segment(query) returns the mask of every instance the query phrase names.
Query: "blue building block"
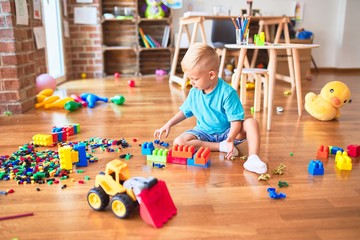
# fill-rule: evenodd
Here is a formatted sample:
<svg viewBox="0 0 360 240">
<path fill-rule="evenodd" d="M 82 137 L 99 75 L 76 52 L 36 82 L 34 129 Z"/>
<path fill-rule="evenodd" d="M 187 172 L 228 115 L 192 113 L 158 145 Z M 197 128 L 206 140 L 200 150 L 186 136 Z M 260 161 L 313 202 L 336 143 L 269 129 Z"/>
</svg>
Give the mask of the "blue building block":
<svg viewBox="0 0 360 240">
<path fill-rule="evenodd" d="M 275 188 L 268 188 L 267 191 L 269 192 L 269 196 L 274 199 L 279 199 L 286 198 L 286 194 L 279 192 L 281 193 L 277 193 Z"/>
<path fill-rule="evenodd" d="M 322 175 L 324 174 L 324 170 L 323 163 L 319 160 L 311 160 L 308 166 L 308 172 L 313 175 Z"/>
<path fill-rule="evenodd" d="M 205 168 L 209 168 L 211 165 L 211 160 L 209 159 L 205 165 L 199 164 L 195 164 L 195 162 L 194 158 L 188 158 L 187 163 L 188 166 L 193 166 Z"/>
<path fill-rule="evenodd" d="M 155 149 L 153 143 L 151 142 L 144 142 L 142 145 L 142 155 L 152 155 L 153 150 Z"/>
<path fill-rule="evenodd" d="M 81 167 L 87 167 L 88 165 L 88 163 L 86 155 L 86 148 L 84 143 L 81 142 L 79 143 L 72 148 L 78 152 L 78 156 L 79 160 L 76 164 L 76 166 Z"/>
<path fill-rule="evenodd" d="M 335 146 L 329 146 L 330 154 L 332 154 L 336 155 L 337 151 L 339 151 L 343 152 L 344 150 L 345 149 Z"/>
</svg>

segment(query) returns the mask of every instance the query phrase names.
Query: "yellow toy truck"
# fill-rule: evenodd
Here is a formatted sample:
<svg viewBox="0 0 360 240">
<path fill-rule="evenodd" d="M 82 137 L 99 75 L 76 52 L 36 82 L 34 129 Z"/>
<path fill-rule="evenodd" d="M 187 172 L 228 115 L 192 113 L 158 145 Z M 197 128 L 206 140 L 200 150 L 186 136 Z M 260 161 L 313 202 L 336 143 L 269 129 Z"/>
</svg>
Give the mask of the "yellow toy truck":
<svg viewBox="0 0 360 240">
<path fill-rule="evenodd" d="M 95 181 L 95 186 L 87 193 L 87 201 L 91 208 L 97 211 L 104 210 L 109 204 L 113 212 L 117 217 L 122 219 L 127 218 L 131 215 L 138 205 L 140 205 L 140 215 L 145 222 L 157 228 L 161 226 L 177 213 L 177 210 L 174 204 L 167 188 L 165 182 L 152 177 L 147 178 L 143 177 L 129 177 L 128 165 L 125 162 L 115 159 L 106 164 L 106 170 L 97 175 Z M 110 196 L 112 197 L 110 203 Z"/>
</svg>

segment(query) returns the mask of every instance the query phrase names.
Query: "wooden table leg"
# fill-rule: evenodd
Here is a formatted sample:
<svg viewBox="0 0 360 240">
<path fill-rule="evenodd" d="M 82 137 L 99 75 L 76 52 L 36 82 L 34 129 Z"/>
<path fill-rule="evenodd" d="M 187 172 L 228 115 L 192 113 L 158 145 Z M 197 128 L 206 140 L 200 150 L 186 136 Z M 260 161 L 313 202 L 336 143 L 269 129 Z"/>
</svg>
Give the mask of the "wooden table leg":
<svg viewBox="0 0 360 240">
<path fill-rule="evenodd" d="M 235 76 L 232 83 L 232 87 L 237 91 L 239 87 L 240 78 L 242 69 L 244 65 L 245 58 L 247 51 L 247 49 L 245 48 L 241 48 L 238 60 L 237 68 L 236 69 Z"/>
<path fill-rule="evenodd" d="M 302 114 L 303 106 L 302 97 L 301 78 L 301 71 L 300 62 L 299 49 L 292 48 L 294 65 L 295 78 L 295 82 L 297 98 L 298 110 L 298 115 L 301 116 Z"/>
<path fill-rule="evenodd" d="M 271 129 L 272 120 L 273 106 L 274 93 L 275 81 L 277 62 L 277 50 L 275 49 L 270 49 L 269 63 L 268 67 L 269 75 L 269 86 L 268 103 L 268 107 L 267 126 L 267 130 L 270 131 Z"/>
</svg>

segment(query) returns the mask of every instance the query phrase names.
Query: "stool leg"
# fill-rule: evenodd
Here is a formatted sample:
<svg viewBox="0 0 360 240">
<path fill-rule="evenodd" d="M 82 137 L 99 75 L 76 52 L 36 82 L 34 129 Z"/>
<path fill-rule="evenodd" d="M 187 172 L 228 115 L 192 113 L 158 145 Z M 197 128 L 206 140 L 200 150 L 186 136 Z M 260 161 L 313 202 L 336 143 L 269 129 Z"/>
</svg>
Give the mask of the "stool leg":
<svg viewBox="0 0 360 240">
<path fill-rule="evenodd" d="M 241 74 L 240 83 L 240 100 L 242 104 L 246 104 L 246 86 L 247 78 L 247 74 Z"/>
<path fill-rule="evenodd" d="M 264 74 L 264 99 L 263 104 L 264 109 L 268 107 L 268 96 L 269 98 L 268 94 L 269 82 L 269 78 L 268 74 Z"/>
<path fill-rule="evenodd" d="M 261 75 L 259 74 L 255 74 L 255 86 L 254 103 L 254 111 L 256 112 L 260 111 L 261 95 L 261 89 L 262 83 L 261 85 L 262 80 L 261 79 Z"/>
<path fill-rule="evenodd" d="M 220 61 L 219 72 L 218 76 L 221 78 L 222 78 L 222 73 L 223 75 L 224 68 L 226 57 L 226 49 L 225 46 L 221 52 L 221 57 Z"/>
</svg>

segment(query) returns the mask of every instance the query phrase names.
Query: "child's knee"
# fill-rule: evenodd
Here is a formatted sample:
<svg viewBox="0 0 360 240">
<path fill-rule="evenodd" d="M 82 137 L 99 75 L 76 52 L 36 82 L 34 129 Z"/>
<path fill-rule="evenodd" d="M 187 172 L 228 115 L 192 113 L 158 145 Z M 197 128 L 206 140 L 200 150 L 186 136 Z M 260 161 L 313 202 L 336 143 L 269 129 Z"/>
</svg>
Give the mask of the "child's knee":
<svg viewBox="0 0 360 240">
<path fill-rule="evenodd" d="M 244 126 L 254 127 L 259 128 L 259 126 L 258 121 L 254 118 L 249 118 L 244 121 Z"/>
<path fill-rule="evenodd" d="M 173 145 L 186 145 L 186 141 L 182 138 L 180 137 L 182 136 L 179 136 L 175 138 L 173 142 Z"/>
</svg>

